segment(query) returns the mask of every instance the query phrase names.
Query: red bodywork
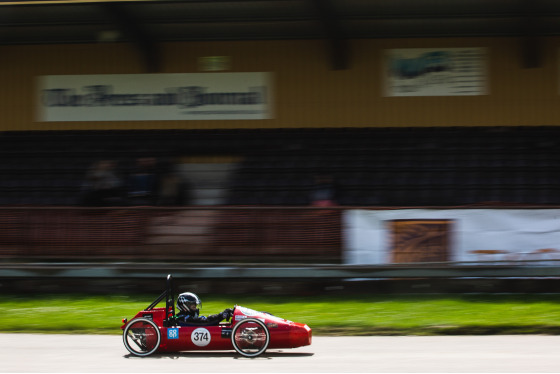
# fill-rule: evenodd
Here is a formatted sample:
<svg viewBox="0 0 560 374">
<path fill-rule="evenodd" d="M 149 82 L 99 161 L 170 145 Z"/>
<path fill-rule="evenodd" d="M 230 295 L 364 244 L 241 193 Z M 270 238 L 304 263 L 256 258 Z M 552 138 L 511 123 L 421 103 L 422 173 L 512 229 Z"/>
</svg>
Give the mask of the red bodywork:
<svg viewBox="0 0 560 374">
<path fill-rule="evenodd" d="M 123 331 L 128 324 L 138 318 L 146 318 L 153 321 L 158 327 L 161 336 L 161 340 L 156 352 L 170 352 L 204 350 L 229 350 L 234 349 L 231 337 L 232 331 L 236 324 L 246 319 L 257 319 L 264 323 L 270 334 L 269 348 L 275 349 L 282 348 L 293 348 L 310 345 L 312 338 L 312 330 L 307 325 L 290 321 L 262 312 L 239 306 L 236 305 L 231 322 L 223 322 L 216 326 L 175 326 L 165 327 L 164 322 L 166 314 L 166 308 L 153 308 L 149 310 L 140 311 L 136 316 L 121 327 Z M 146 337 L 149 344 L 151 339 L 156 340 L 158 336 L 154 335 Z"/>
</svg>

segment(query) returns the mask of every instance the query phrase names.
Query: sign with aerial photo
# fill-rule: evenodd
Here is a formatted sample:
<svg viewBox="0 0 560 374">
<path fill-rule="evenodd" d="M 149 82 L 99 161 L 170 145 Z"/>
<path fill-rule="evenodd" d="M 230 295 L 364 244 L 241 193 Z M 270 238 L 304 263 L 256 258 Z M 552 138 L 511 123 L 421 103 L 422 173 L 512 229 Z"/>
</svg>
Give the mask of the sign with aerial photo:
<svg viewBox="0 0 560 374">
<path fill-rule="evenodd" d="M 384 96 L 458 96 L 481 95 L 487 94 L 487 80 L 486 65 L 487 53 L 485 48 L 444 48 L 442 49 L 393 49 L 385 51 L 384 71 L 385 85 Z"/>
<path fill-rule="evenodd" d="M 234 73 L 156 74 L 73 75 L 41 76 L 38 80 L 36 121 L 121 121 L 168 120 L 246 120 L 272 118 L 272 74 L 264 72 Z"/>
</svg>

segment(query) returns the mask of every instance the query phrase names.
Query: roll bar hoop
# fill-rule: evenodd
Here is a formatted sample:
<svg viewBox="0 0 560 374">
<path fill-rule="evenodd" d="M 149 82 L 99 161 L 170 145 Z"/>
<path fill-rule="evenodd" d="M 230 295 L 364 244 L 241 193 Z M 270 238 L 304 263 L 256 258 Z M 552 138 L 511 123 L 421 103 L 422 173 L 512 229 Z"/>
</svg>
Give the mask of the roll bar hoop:
<svg viewBox="0 0 560 374">
<path fill-rule="evenodd" d="M 175 314 L 174 303 L 174 299 L 172 279 L 172 275 L 168 274 L 166 281 L 166 289 L 153 303 L 148 306 L 145 310 L 151 310 L 160 302 L 165 298 L 166 300 L 166 317 L 164 320 L 164 326 L 168 326 L 171 325 L 170 320 L 174 321 Z"/>
</svg>

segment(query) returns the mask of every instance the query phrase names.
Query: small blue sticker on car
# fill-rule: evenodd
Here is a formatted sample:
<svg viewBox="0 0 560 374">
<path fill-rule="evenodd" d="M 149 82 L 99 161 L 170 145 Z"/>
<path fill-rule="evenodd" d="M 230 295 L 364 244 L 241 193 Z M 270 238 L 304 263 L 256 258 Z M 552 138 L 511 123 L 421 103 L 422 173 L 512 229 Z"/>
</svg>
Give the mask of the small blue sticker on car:
<svg viewBox="0 0 560 374">
<path fill-rule="evenodd" d="M 167 338 L 170 339 L 178 339 L 179 337 L 179 329 L 177 328 L 168 328 L 167 331 Z"/>
</svg>

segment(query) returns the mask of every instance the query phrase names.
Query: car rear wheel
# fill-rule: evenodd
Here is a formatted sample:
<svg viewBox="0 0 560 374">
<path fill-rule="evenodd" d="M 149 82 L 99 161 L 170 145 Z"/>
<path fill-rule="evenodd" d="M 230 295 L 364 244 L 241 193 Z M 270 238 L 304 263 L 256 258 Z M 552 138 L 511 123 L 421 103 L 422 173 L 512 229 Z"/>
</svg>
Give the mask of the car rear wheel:
<svg viewBox="0 0 560 374">
<path fill-rule="evenodd" d="M 129 322 L 123 332 L 123 342 L 128 351 L 134 355 L 139 356 L 147 356 L 156 351 L 160 344 L 161 340 L 161 334 L 156 324 L 151 320 L 144 318 L 137 318 Z"/>
<path fill-rule="evenodd" d="M 265 352 L 270 340 L 270 335 L 268 330 L 264 323 L 257 319 L 245 319 L 235 325 L 232 331 L 231 339 L 234 347 L 237 352 L 246 357 L 255 357 Z"/>
</svg>

